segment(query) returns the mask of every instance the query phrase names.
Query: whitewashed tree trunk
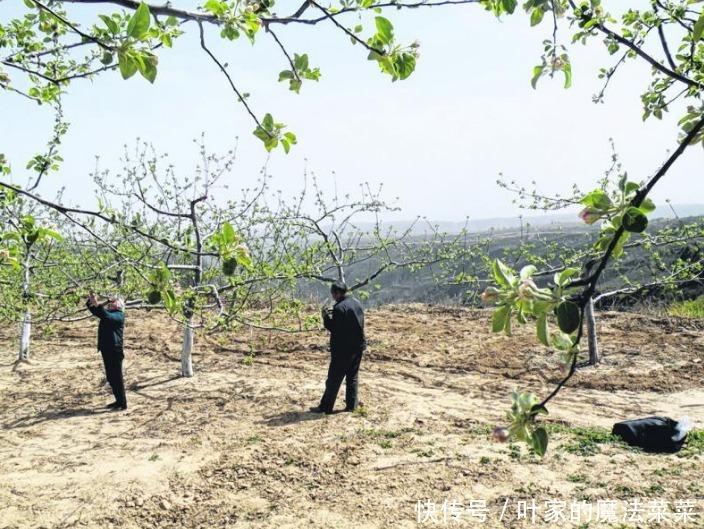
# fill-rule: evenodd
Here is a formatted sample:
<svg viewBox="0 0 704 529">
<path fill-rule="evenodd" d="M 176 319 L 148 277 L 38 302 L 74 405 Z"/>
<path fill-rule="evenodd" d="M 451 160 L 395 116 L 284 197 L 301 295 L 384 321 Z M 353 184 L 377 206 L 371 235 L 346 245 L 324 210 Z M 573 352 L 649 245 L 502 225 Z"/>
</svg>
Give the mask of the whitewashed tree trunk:
<svg viewBox="0 0 704 529">
<path fill-rule="evenodd" d="M 191 316 L 187 321 L 184 327 L 184 331 L 181 355 L 181 374 L 185 377 L 192 377 L 193 375 L 192 353 L 194 340 L 192 324 L 194 319 Z"/>
<path fill-rule="evenodd" d="M 31 313 L 29 308 L 27 308 L 24 314 L 21 326 L 18 359 L 20 361 L 28 360 L 29 352 L 31 332 Z M 31 275 L 31 247 L 28 246 L 24 262 L 24 275 L 22 288 L 23 292 L 23 297 L 26 298 L 29 296 L 30 281 Z"/>
<path fill-rule="evenodd" d="M 31 313 L 28 308 L 24 314 L 21 326 L 18 360 L 23 361 L 29 359 L 29 354 L 31 331 Z"/>
<path fill-rule="evenodd" d="M 599 362 L 599 354 L 596 329 L 596 323 L 594 313 L 594 304 L 593 299 L 590 298 L 585 307 L 585 314 L 587 326 L 589 353 L 589 365 L 594 366 Z"/>
</svg>

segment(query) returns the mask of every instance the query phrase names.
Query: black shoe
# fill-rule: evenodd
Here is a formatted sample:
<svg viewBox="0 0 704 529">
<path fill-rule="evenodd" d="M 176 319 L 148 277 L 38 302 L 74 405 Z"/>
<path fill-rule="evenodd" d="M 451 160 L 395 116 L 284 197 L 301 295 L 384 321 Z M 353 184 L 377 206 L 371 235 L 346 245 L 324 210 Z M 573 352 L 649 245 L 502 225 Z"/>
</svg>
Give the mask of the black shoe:
<svg viewBox="0 0 704 529">
<path fill-rule="evenodd" d="M 309 410 L 309 412 L 314 413 L 321 414 L 319 413 L 331 414 L 332 412 L 332 410 L 326 410 L 320 407 L 321 406 L 317 406 L 315 407 L 311 407 Z"/>
<path fill-rule="evenodd" d="M 122 411 L 127 409 L 127 404 L 117 403 L 116 403 L 116 405 L 111 408 L 114 411 Z"/>
<path fill-rule="evenodd" d="M 112 409 L 114 409 L 120 406 L 120 403 L 116 401 L 112 403 L 105 406 L 105 408 Z"/>
<path fill-rule="evenodd" d="M 352 412 L 356 409 L 362 408 L 363 407 L 363 403 L 359 402 L 356 406 L 352 407 L 345 407 L 344 411 L 347 412 Z"/>
</svg>

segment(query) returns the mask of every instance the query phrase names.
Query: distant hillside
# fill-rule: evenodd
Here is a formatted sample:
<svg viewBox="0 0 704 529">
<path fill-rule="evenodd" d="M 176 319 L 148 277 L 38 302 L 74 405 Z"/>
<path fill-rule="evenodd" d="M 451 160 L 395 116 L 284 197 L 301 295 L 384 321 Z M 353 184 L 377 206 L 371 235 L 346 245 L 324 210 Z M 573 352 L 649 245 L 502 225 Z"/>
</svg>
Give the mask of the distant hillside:
<svg viewBox="0 0 704 529">
<path fill-rule="evenodd" d="M 552 213 L 524 215 L 522 220 L 518 217 L 500 217 L 484 219 L 470 219 L 466 222 L 460 222 L 425 220 L 416 221 L 411 233 L 418 236 L 431 232 L 430 226 L 437 226 L 439 231 L 452 234 L 460 232 L 465 226 L 470 233 L 477 233 L 495 230 L 515 229 L 528 224 L 533 227 L 582 225 L 578 215 L 579 209 L 573 212 L 556 214 Z M 666 205 L 657 205 L 655 212 L 651 215 L 651 219 L 660 218 L 667 219 L 675 217 L 673 208 L 680 218 L 704 215 L 704 204 Z M 406 231 L 415 221 L 397 221 L 382 223 L 383 229 L 391 227 L 399 231 Z M 373 223 L 355 223 L 359 229 L 366 231 L 372 228 Z"/>
</svg>

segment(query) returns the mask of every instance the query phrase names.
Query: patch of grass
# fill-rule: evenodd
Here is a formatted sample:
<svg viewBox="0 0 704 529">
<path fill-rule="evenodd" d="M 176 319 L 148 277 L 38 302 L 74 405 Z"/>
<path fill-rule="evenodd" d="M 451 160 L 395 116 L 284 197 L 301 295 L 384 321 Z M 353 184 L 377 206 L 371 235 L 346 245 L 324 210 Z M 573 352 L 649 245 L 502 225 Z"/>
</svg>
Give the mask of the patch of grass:
<svg viewBox="0 0 704 529">
<path fill-rule="evenodd" d="M 392 442 L 386 439 L 384 440 L 382 440 L 379 444 L 380 447 L 384 449 L 389 449 L 393 447 Z"/>
<path fill-rule="evenodd" d="M 622 496 L 626 497 L 633 496 L 635 492 L 633 488 L 632 488 L 627 485 L 618 485 L 614 487 L 615 492 L 619 493 Z"/>
<path fill-rule="evenodd" d="M 653 483 L 650 487 L 646 488 L 643 492 L 646 496 L 658 496 L 663 494 L 665 490 L 663 486 L 658 483 Z"/>
<path fill-rule="evenodd" d="M 248 443 L 257 443 L 262 441 L 263 439 L 261 435 L 256 434 L 247 438 L 246 441 Z"/>
<path fill-rule="evenodd" d="M 668 315 L 675 316 L 691 318 L 704 319 L 704 296 L 695 299 L 671 304 L 668 308 Z"/>
<path fill-rule="evenodd" d="M 417 448 L 412 450 L 412 452 L 417 454 L 418 457 L 424 457 L 429 458 L 433 456 L 434 454 L 434 448 L 430 447 L 424 450 L 419 448 Z"/>
<path fill-rule="evenodd" d="M 369 416 L 369 411 L 367 407 L 363 406 L 359 406 L 352 411 L 353 416 L 358 417 L 365 417 L 365 418 Z"/>
<path fill-rule="evenodd" d="M 480 464 L 488 464 L 491 462 L 490 458 L 486 456 L 482 456 L 479 461 Z"/>
<path fill-rule="evenodd" d="M 530 483 L 522 485 L 514 490 L 518 494 L 529 496 L 534 496 L 540 492 L 540 488 L 537 484 L 533 482 L 528 482 Z"/>
<path fill-rule="evenodd" d="M 358 430 L 358 434 L 374 438 L 394 439 L 400 437 L 407 433 L 414 433 L 414 428 L 403 428 L 399 430 L 387 430 L 365 429 Z"/>
<path fill-rule="evenodd" d="M 594 428 L 573 428 L 558 424 L 547 424 L 548 434 L 557 433 L 567 433 L 571 438 L 561 446 L 561 449 L 569 453 L 587 457 L 600 453 L 601 449 L 600 445 L 607 444 L 617 444 L 621 443 L 620 439 L 614 436 L 605 429 L 593 427 Z"/>
<path fill-rule="evenodd" d="M 158 460 L 160 459 L 158 454 L 153 454 L 149 457 L 149 461 L 153 462 Z"/>
<path fill-rule="evenodd" d="M 514 443 L 510 443 L 508 446 L 509 453 L 509 457 L 514 460 L 519 461 L 521 458 L 521 451 L 519 445 L 518 445 Z"/>
<path fill-rule="evenodd" d="M 586 483 L 588 479 L 586 475 L 582 474 L 572 474 L 567 476 L 567 481 L 573 483 Z"/>
<path fill-rule="evenodd" d="M 677 455 L 680 457 L 692 457 L 704 453 L 704 430 L 693 430 L 688 433 L 686 442 L 682 450 Z"/>
</svg>

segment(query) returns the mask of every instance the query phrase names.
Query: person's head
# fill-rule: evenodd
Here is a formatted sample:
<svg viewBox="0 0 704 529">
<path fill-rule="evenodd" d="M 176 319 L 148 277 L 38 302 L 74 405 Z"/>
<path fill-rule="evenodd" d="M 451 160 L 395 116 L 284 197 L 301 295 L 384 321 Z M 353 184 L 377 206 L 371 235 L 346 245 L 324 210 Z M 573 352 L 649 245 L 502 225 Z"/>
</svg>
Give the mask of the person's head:
<svg viewBox="0 0 704 529">
<path fill-rule="evenodd" d="M 124 301 L 120 294 L 114 294 L 109 297 L 108 302 L 105 308 L 110 311 L 124 311 Z"/>
<path fill-rule="evenodd" d="M 339 301 L 345 297 L 347 292 L 347 287 L 345 283 L 341 281 L 336 281 L 332 283 L 330 290 L 332 298 L 336 301 Z"/>
</svg>

